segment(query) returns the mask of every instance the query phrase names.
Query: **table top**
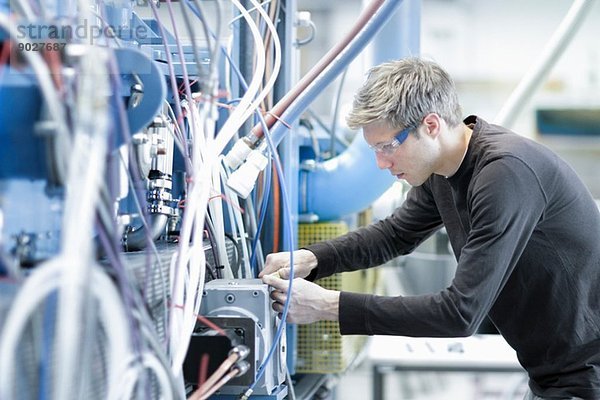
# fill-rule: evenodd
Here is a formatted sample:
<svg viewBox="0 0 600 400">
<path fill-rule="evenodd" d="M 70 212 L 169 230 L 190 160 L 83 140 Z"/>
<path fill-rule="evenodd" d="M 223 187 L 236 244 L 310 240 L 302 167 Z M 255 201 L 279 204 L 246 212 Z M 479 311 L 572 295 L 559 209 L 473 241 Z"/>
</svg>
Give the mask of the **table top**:
<svg viewBox="0 0 600 400">
<path fill-rule="evenodd" d="M 519 363 L 515 352 L 507 343 L 501 335 L 476 335 L 464 338 L 417 338 L 398 336 L 385 336 L 377 335 L 370 338 L 368 357 L 376 366 L 391 366 L 404 369 L 439 370 L 471 370 L 475 371 L 496 370 L 516 371 L 523 370 Z"/>
</svg>

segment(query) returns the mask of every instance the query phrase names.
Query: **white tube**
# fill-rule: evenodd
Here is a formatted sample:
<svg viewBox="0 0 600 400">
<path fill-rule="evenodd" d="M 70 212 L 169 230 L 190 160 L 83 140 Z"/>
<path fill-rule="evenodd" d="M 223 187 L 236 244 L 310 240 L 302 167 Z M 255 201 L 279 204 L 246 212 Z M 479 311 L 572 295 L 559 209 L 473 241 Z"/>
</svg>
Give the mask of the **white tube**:
<svg viewBox="0 0 600 400">
<path fill-rule="evenodd" d="M 81 343 L 80 326 L 87 304 L 92 255 L 95 215 L 100 194 L 100 186 L 103 182 L 107 150 L 108 116 L 108 98 L 110 91 L 108 80 L 107 53 L 99 49 L 84 48 L 79 60 L 81 72 L 78 76 L 78 91 L 76 99 L 75 132 L 67 176 L 64 221 L 61 241 L 65 265 L 63 267 L 65 272 L 61 274 L 61 285 L 58 304 L 58 333 L 55 338 L 56 352 L 61 355 L 57 360 L 56 376 L 53 388 L 53 397 L 63 399 L 72 398 L 74 386 L 73 379 L 77 371 Z"/>
<path fill-rule="evenodd" d="M 199 126 L 196 134 L 193 139 L 192 153 L 193 173 L 187 198 L 185 212 L 180 233 L 180 248 L 175 265 L 175 276 L 186 276 L 185 271 L 190 278 L 183 294 L 184 289 L 180 279 L 175 279 L 172 298 L 182 300 L 183 313 L 180 319 L 178 313 L 172 312 L 170 320 L 171 337 L 172 371 L 176 377 L 180 376 L 182 369 L 182 364 L 189 345 L 190 338 L 194 328 L 197 311 L 199 309 L 205 273 L 205 261 L 202 237 L 202 233 L 211 187 L 210 180 L 212 168 L 216 165 L 216 155 L 214 151 L 214 142 L 211 134 L 206 134 L 205 126 Z M 210 104 L 203 104 L 199 117 L 196 121 L 208 121 L 210 116 L 209 110 Z M 190 240 L 193 234 L 194 240 L 193 245 L 190 249 Z"/>
<path fill-rule="evenodd" d="M 255 100 L 248 108 L 242 118 L 244 121 L 253 114 L 260 105 L 264 99 L 272 89 L 279 73 L 281 65 L 281 46 L 278 34 L 269 16 L 261 5 L 255 0 L 250 0 L 261 16 L 264 20 L 268 29 L 269 29 L 275 49 L 274 54 L 274 60 L 273 71 L 262 91 L 257 96 Z"/>
<path fill-rule="evenodd" d="M 129 361 L 130 366 L 123 374 L 118 385 L 120 389 L 119 393 L 108 393 L 107 399 L 119 399 L 128 400 L 132 398 L 133 392 L 141 374 L 146 369 L 152 371 L 157 378 L 161 394 L 164 395 L 160 398 L 167 400 L 173 400 L 173 388 L 167 371 L 155 355 L 149 352 L 144 352 L 141 356 L 140 365 L 138 365 L 133 357 Z"/>
<path fill-rule="evenodd" d="M 247 91 L 238 105 L 226 121 L 216 138 L 215 149 L 216 154 L 220 154 L 224 148 L 245 121 L 243 117 L 249 109 L 253 110 L 251 106 L 254 98 L 262 100 L 265 99 L 256 96 L 264 75 L 266 61 L 264 47 L 259 29 L 247 10 L 242 6 L 238 0 L 232 0 L 232 2 L 239 10 L 248 24 L 254 40 L 256 59 L 255 73 L 249 86 Z"/>
<path fill-rule="evenodd" d="M 38 266 L 25 282 L 17 294 L 6 318 L 3 332 L 0 338 L 0 368 L 3 372 L 0 376 L 0 398 L 5 399 L 13 398 L 12 387 L 14 383 L 15 361 L 17 357 L 16 352 L 18 345 L 28 321 L 39 305 L 48 295 L 58 289 L 61 281 L 61 275 L 69 272 L 67 268 L 68 263 L 62 255 Z M 108 392 L 118 390 L 118 382 L 126 364 L 123 360 L 129 358 L 131 354 L 128 326 L 123 307 L 119 294 L 110 280 L 99 267 L 93 267 L 91 288 L 93 296 L 97 299 L 100 307 L 100 318 L 106 332 L 108 342 L 107 365 L 109 388 Z"/>
<path fill-rule="evenodd" d="M 213 250 L 218 253 L 220 261 L 223 265 L 224 278 L 233 278 L 233 274 L 229 262 L 225 240 L 225 236 L 223 212 L 223 203 L 220 197 L 210 199 L 209 204 L 208 204 L 215 228 L 215 235 L 214 239 L 217 248 Z M 212 183 L 212 188 L 213 192 L 220 193 L 222 192 L 221 182 L 219 173 L 219 169 L 216 164 L 211 177 Z"/>
<path fill-rule="evenodd" d="M 109 360 L 107 369 L 108 373 L 108 392 L 120 389 L 117 384 L 127 365 L 126 361 L 132 353 L 131 345 L 129 341 L 131 335 L 123 304 L 119 293 L 110 279 L 99 266 L 94 266 L 93 271 L 92 288 L 92 292 L 100 308 L 100 315 L 102 324 L 106 332 L 109 343 Z"/>
<path fill-rule="evenodd" d="M 53 291 L 57 289 L 58 283 L 56 276 L 60 273 L 62 266 L 59 259 L 53 259 L 36 268 L 19 290 L 5 319 L 4 328 L 0 337 L 0 382 L 0 399 L 13 399 L 16 395 L 11 391 L 15 381 L 14 375 L 17 347 L 28 320 L 36 310 L 41 301 Z"/>
<path fill-rule="evenodd" d="M 232 225 L 235 224 L 239 232 L 240 239 L 242 250 L 242 254 L 247 278 L 253 278 L 249 258 L 250 260 L 249 253 L 244 222 L 241 214 L 239 202 L 236 194 L 230 189 L 228 185 L 224 185 L 225 194 L 229 200 L 230 204 L 229 205 L 235 219 L 231 221 Z M 228 179 L 227 173 L 225 169 L 222 169 L 221 173 L 224 180 Z"/>
<path fill-rule="evenodd" d="M 593 0 L 575 0 L 564 18 L 547 44 L 541 56 L 521 80 L 494 120 L 494 123 L 510 128 L 513 124 L 526 103 L 530 99 L 562 54 L 581 25 L 590 8 L 596 2 Z"/>
<path fill-rule="evenodd" d="M 228 200 L 226 209 L 228 213 L 229 219 L 231 222 L 232 234 L 234 238 L 240 237 L 240 244 L 245 247 L 246 241 L 242 235 L 238 230 L 238 225 L 237 225 L 232 204 Z M 227 166 L 223 164 L 225 162 L 222 155 L 221 157 L 222 163 L 220 172 L 222 181 L 226 182 L 228 178 Z M 224 190 L 225 190 L 224 194 L 229 200 L 229 195 L 227 191 L 227 185 L 223 185 Z M 247 249 L 242 248 L 243 254 L 247 254 Z M 238 254 L 238 257 L 242 257 L 242 255 Z"/>
</svg>

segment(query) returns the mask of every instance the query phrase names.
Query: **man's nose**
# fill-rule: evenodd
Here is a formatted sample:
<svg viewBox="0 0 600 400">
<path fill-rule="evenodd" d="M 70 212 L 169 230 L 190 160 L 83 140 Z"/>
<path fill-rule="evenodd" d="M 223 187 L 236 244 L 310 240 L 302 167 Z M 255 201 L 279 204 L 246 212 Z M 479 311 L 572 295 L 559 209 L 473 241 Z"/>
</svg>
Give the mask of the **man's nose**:
<svg viewBox="0 0 600 400">
<path fill-rule="evenodd" d="M 378 152 L 375 153 L 376 156 L 376 160 L 378 168 L 382 169 L 386 169 L 390 168 L 392 164 L 388 157 L 385 154 Z"/>
</svg>

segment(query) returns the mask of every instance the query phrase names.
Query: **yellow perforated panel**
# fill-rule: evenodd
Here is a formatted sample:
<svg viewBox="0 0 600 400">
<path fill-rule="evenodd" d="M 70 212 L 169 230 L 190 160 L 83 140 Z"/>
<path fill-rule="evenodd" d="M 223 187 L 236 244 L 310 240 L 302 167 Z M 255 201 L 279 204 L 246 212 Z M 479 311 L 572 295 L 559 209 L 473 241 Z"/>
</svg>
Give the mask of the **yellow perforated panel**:
<svg viewBox="0 0 600 400">
<path fill-rule="evenodd" d="M 340 336 L 339 331 L 339 326 L 338 322 L 322 321 L 316 323 L 298 326 L 297 358 L 296 373 L 331 373 L 342 372 L 348 365 L 364 345 L 366 337 L 360 336 Z M 376 281 L 376 270 L 367 270 L 338 274 L 315 281 L 322 287 L 339 291 L 368 292 L 374 288 Z M 333 222 L 329 223 L 300 224 L 298 242 L 300 247 L 339 236 L 348 232 L 348 226 L 342 222 Z"/>
</svg>

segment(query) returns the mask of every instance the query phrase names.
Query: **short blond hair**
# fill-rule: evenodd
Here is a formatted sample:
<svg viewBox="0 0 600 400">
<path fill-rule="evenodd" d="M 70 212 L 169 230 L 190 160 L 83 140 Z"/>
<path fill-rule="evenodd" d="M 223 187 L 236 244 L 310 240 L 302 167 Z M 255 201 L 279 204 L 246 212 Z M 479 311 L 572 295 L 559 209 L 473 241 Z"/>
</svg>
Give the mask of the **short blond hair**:
<svg viewBox="0 0 600 400">
<path fill-rule="evenodd" d="M 353 108 L 346 119 L 348 126 L 352 129 L 359 129 L 374 122 L 387 124 L 392 128 L 418 127 L 423 117 L 430 113 L 436 113 L 445 120 L 450 127 L 456 127 L 462 120 L 462 112 L 454 84 L 449 74 L 436 63 L 416 58 L 407 58 L 401 60 L 384 63 L 375 67 L 370 70 L 366 81 L 356 94 L 353 103 Z"/>
</svg>

